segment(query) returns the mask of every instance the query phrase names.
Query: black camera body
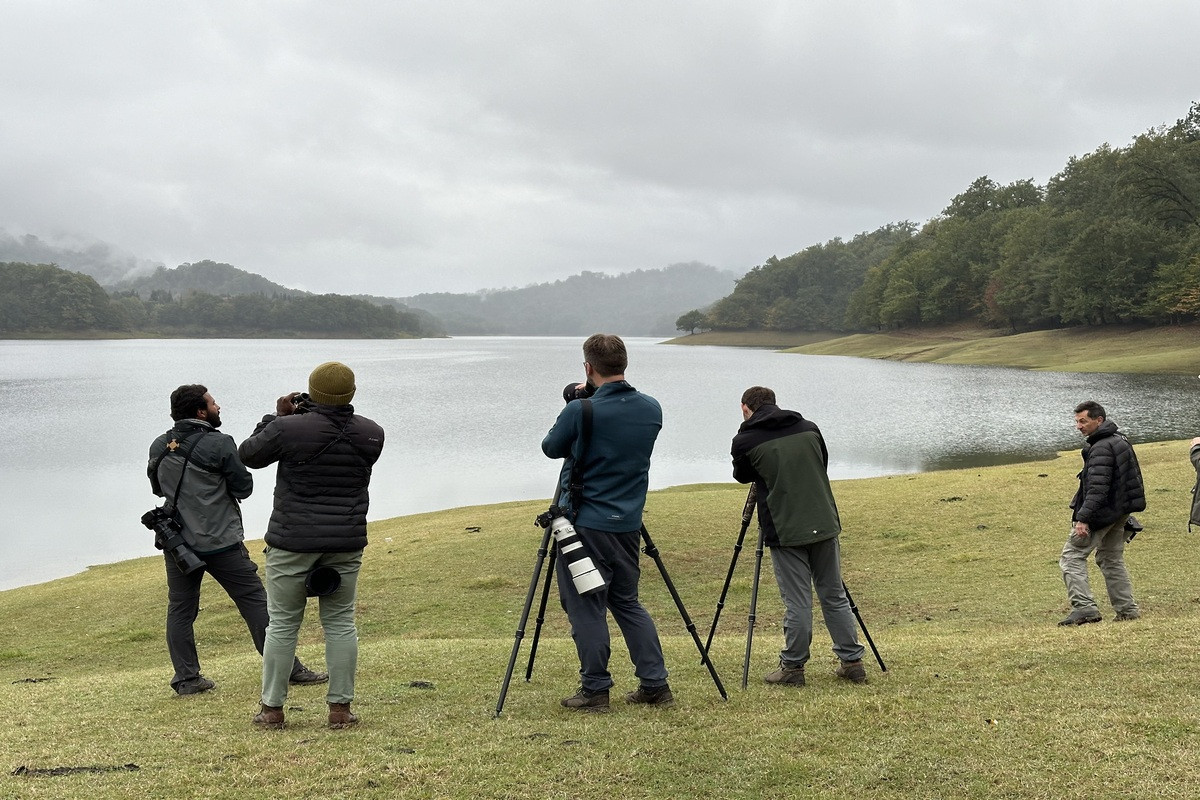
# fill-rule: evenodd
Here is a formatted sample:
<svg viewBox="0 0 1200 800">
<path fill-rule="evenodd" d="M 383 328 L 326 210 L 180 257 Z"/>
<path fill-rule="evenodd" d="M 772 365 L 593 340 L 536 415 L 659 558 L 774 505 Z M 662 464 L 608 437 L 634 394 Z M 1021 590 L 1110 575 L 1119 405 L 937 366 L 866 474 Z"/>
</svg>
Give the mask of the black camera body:
<svg viewBox="0 0 1200 800">
<path fill-rule="evenodd" d="M 294 413 L 299 414 L 306 413 L 312 410 L 312 402 L 308 393 L 300 393 L 293 398 Z"/>
<path fill-rule="evenodd" d="M 182 535 L 182 525 L 173 513 L 166 511 L 164 507 L 157 507 L 145 513 L 141 518 L 142 524 L 155 533 L 155 547 L 171 554 L 182 573 L 189 574 L 206 566 L 205 562 L 190 548 Z"/>
</svg>

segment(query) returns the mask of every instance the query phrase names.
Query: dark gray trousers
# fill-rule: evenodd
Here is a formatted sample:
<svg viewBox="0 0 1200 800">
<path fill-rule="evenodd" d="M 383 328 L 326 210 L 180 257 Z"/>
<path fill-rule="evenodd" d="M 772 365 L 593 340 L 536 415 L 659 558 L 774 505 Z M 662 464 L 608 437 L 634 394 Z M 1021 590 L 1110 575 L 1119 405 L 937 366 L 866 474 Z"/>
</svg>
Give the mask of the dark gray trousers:
<svg viewBox="0 0 1200 800">
<path fill-rule="evenodd" d="M 581 686 L 589 692 L 607 690 L 614 684 L 607 665 L 611 651 L 607 612 L 611 612 L 624 638 L 640 685 L 648 690 L 666 685 L 668 676 L 661 645 L 654 622 L 638 599 L 640 531 L 610 533 L 576 526 L 576 530 L 608 584 L 605 588 L 584 596 L 577 594 L 563 558 L 556 559 L 556 571 L 560 600 L 569 620 L 580 663 Z"/>
<path fill-rule="evenodd" d="M 813 626 L 812 615 L 812 593 L 815 586 L 825 625 L 833 641 L 833 652 L 843 661 L 855 661 L 862 658 L 864 649 L 857 639 L 856 623 L 844 590 L 840 569 L 840 541 L 836 536 L 825 541 L 794 547 L 776 546 L 771 548 L 771 560 L 785 608 L 784 625 L 785 645 L 780 654 L 781 666 L 802 666 L 809 660 Z"/>
<path fill-rule="evenodd" d="M 202 577 L 207 572 L 218 582 L 236 605 L 248 628 L 257 652 L 262 653 L 269 619 L 266 592 L 257 572 L 257 566 L 251 559 L 244 545 L 218 553 L 204 555 L 205 567 L 185 576 L 169 553 L 164 553 L 168 591 L 168 603 L 166 621 L 166 638 L 168 650 L 175 672 L 171 682 L 172 687 L 201 674 L 194 633 L 194 622 L 198 615 Z M 297 660 L 293 667 L 301 666 Z"/>
</svg>

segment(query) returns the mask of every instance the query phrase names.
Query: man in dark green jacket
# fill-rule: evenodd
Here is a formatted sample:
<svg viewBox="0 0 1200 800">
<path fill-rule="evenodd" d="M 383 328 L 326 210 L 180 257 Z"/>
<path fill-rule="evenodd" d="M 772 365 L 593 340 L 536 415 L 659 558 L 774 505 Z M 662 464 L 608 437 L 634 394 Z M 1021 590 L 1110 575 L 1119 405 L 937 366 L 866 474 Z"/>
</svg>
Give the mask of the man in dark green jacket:
<svg viewBox="0 0 1200 800">
<path fill-rule="evenodd" d="M 809 660 L 812 631 L 812 590 L 815 585 L 827 629 L 833 639 L 833 650 L 840 660 L 836 676 L 861 684 L 867 680 L 862 660 L 864 649 L 858 642 L 854 618 L 841 580 L 839 535 L 842 527 L 827 475 L 828 453 L 818 427 L 795 412 L 778 408 L 773 390 L 756 386 L 745 391 L 740 402 L 744 421 L 732 443 L 734 478 L 741 483 L 754 483 L 757 491 L 757 512 L 764 543 L 771 548 L 772 563 L 786 611 L 784 623 L 785 646 L 780 655 L 780 668 L 764 677 L 767 684 L 802 686 L 805 682 L 805 664 Z"/>
</svg>

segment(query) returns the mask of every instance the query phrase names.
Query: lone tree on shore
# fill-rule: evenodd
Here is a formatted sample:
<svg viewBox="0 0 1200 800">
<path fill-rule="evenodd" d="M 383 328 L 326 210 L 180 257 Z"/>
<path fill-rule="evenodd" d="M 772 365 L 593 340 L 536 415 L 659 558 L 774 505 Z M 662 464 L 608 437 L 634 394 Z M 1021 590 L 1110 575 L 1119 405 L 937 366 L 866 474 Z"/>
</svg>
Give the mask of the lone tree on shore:
<svg viewBox="0 0 1200 800">
<path fill-rule="evenodd" d="M 685 331 L 690 335 L 694 334 L 697 328 L 705 328 L 709 327 L 707 316 L 701 311 L 696 308 L 680 316 L 676 321 L 676 330 Z"/>
</svg>

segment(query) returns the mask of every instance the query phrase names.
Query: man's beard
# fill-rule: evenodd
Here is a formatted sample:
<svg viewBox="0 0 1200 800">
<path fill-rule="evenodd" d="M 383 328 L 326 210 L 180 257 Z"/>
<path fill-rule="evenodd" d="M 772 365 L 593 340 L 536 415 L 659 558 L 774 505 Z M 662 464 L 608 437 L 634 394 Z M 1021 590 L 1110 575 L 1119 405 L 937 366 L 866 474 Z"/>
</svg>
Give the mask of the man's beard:
<svg viewBox="0 0 1200 800">
<path fill-rule="evenodd" d="M 217 429 L 221 426 L 222 422 L 220 418 L 219 413 L 215 414 L 208 414 L 207 421 L 213 429 Z"/>
</svg>

